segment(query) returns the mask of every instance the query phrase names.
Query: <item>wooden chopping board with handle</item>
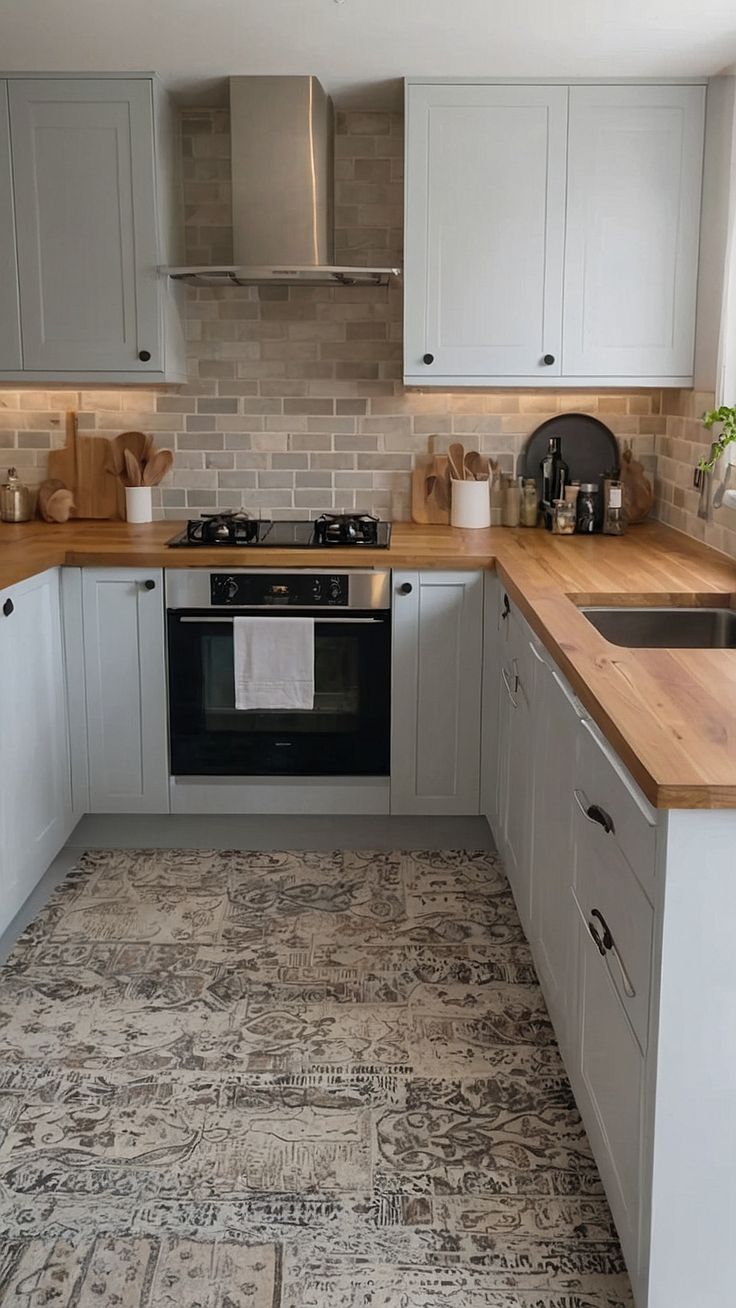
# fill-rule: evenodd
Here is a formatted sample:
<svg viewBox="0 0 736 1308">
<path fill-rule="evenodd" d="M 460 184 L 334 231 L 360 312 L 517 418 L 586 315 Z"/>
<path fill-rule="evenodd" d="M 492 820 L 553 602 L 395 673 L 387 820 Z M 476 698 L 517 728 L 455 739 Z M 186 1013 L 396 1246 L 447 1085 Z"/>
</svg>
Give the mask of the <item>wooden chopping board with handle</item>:
<svg viewBox="0 0 736 1308">
<path fill-rule="evenodd" d="M 107 437 L 79 435 L 76 414 L 72 412 L 67 415 L 67 444 L 63 449 L 50 451 L 48 465 L 48 477 L 60 480 L 74 494 L 75 518 L 123 519 L 124 490 L 114 471 L 111 444 Z"/>
</svg>

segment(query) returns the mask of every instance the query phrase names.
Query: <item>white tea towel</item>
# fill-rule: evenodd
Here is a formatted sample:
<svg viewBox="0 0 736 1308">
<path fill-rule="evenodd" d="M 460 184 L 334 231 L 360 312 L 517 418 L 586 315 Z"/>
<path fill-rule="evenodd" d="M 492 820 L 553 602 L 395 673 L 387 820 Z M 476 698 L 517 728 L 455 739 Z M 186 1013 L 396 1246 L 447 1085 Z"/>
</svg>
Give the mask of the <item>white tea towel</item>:
<svg viewBox="0 0 736 1308">
<path fill-rule="evenodd" d="M 235 705 L 238 710 L 268 709 L 309 710 L 314 709 L 314 620 L 310 618 L 274 617 L 234 617 L 234 657 Z"/>
</svg>

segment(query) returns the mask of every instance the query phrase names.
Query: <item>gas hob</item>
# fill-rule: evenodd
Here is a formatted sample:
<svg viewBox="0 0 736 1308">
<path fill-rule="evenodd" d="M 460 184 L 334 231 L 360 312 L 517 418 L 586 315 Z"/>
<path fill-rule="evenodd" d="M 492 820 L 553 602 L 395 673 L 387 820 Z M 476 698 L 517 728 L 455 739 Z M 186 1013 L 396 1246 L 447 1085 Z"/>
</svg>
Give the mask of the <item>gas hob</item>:
<svg viewBox="0 0 736 1308">
<path fill-rule="evenodd" d="M 314 521 L 272 521 L 252 518 L 243 513 L 219 513 L 202 517 L 188 522 L 185 529 L 167 542 L 169 547 L 302 548 L 388 548 L 391 534 L 391 525 L 367 514 L 324 514 Z"/>
</svg>

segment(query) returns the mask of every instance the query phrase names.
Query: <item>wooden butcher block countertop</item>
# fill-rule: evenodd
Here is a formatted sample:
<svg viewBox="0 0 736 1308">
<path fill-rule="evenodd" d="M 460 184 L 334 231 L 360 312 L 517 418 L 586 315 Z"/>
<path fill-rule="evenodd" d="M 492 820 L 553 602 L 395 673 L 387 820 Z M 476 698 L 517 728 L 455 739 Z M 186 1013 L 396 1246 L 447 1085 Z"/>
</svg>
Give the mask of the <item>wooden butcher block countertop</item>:
<svg viewBox="0 0 736 1308">
<path fill-rule="evenodd" d="M 736 607 L 736 563 L 657 522 L 634 528 L 623 538 L 554 537 L 542 530 L 504 529 L 461 531 L 447 527 L 395 523 L 390 550 L 291 550 L 166 549 L 166 542 L 181 526 L 169 521 L 135 526 L 115 522 L 79 521 L 58 526 L 39 523 L 0 526 L 0 589 L 57 565 L 139 567 L 390 567 L 398 569 L 496 568 L 510 595 L 562 669 L 589 712 L 656 808 L 736 808 L 736 650 L 661 650 L 627 649 L 609 644 L 577 610 L 580 603 L 698 604 L 718 596 L 724 605 Z"/>
</svg>

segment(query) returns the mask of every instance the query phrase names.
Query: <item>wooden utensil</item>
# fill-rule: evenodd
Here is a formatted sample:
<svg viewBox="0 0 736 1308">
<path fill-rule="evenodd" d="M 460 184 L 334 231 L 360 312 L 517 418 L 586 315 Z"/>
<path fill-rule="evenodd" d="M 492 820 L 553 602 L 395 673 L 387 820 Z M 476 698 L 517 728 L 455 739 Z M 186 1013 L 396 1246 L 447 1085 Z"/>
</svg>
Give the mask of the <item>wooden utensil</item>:
<svg viewBox="0 0 736 1308">
<path fill-rule="evenodd" d="M 125 472 L 125 449 L 130 450 L 139 463 L 145 462 L 148 458 L 153 442 L 153 438 L 140 431 L 126 431 L 115 436 L 110 443 L 112 447 L 112 467 L 115 474 L 121 477 Z"/>
<path fill-rule="evenodd" d="M 143 468 L 142 483 L 145 487 L 158 485 L 173 465 L 173 452 L 168 449 L 162 449 L 154 452 L 148 459 Z"/>
<path fill-rule="evenodd" d="M 466 474 L 475 480 L 483 480 L 487 478 L 488 472 L 488 462 L 476 451 L 469 451 L 465 456 L 465 464 Z"/>
<path fill-rule="evenodd" d="M 448 453 L 448 457 L 451 476 L 457 480 L 461 480 L 465 479 L 464 452 L 463 446 L 458 443 L 453 443 L 449 446 Z"/>
<path fill-rule="evenodd" d="M 139 460 L 133 452 L 128 448 L 124 448 L 124 462 L 127 485 L 133 487 L 141 486 L 142 482 L 141 466 Z"/>
</svg>

